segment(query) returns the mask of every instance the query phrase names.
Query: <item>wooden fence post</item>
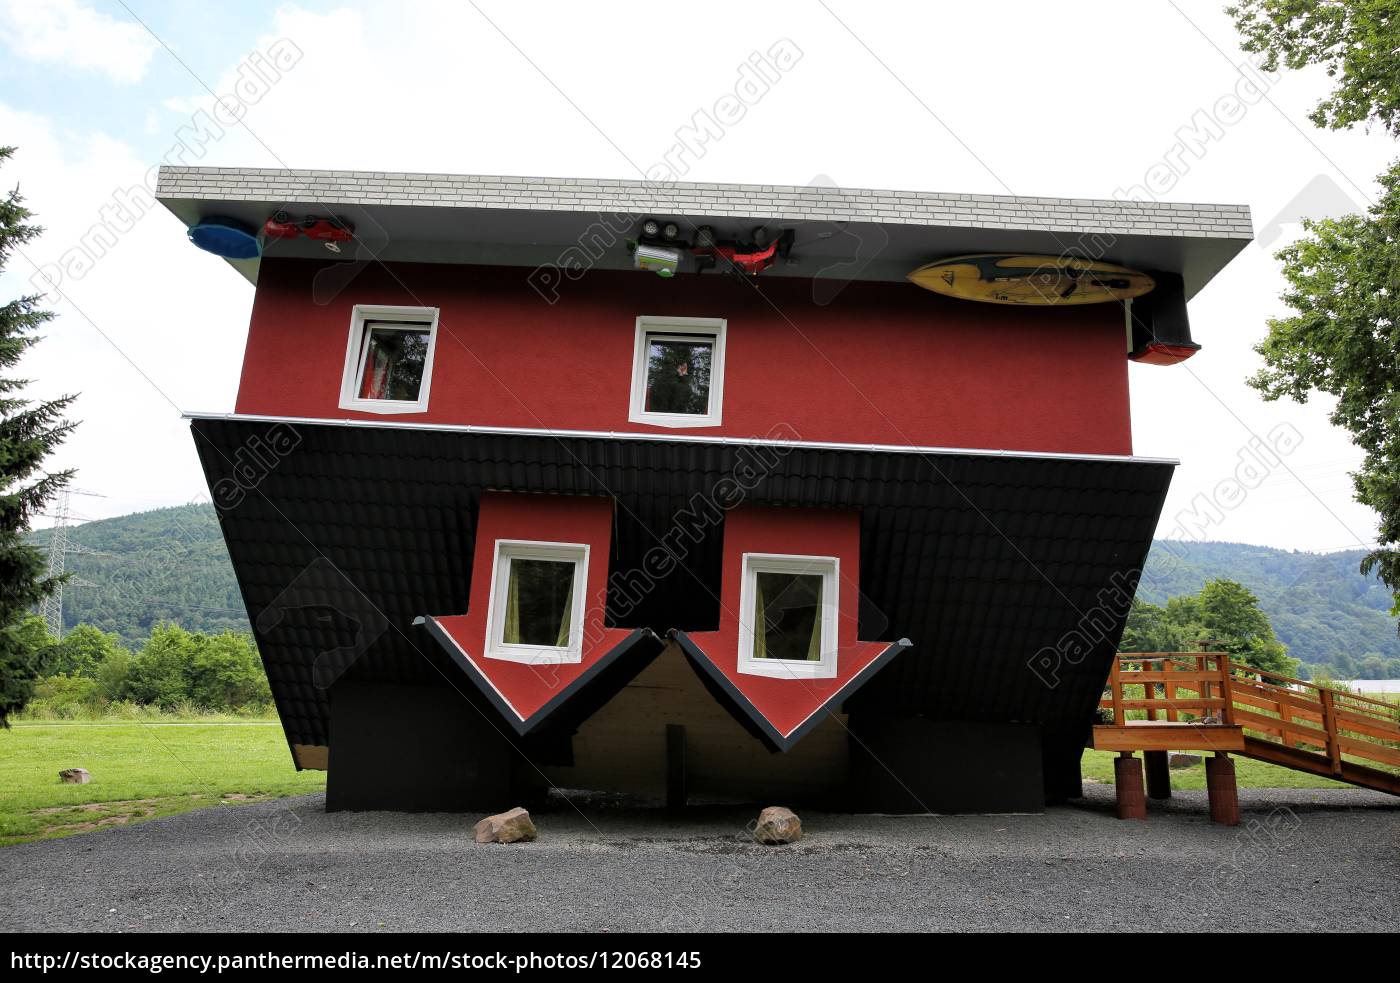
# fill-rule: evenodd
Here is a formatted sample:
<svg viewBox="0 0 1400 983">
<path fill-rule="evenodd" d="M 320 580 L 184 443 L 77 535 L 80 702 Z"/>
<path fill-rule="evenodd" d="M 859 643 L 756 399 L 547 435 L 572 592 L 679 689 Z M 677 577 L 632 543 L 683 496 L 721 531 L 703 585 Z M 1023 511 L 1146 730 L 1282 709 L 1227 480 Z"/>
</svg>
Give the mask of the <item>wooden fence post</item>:
<svg viewBox="0 0 1400 983">
<path fill-rule="evenodd" d="M 1234 720 L 1233 705 L 1233 692 L 1231 676 L 1231 665 L 1228 653 L 1222 652 L 1217 655 L 1217 665 L 1221 675 L 1221 698 L 1225 701 L 1220 716 L 1221 723 L 1227 725 L 1233 725 Z"/>
<path fill-rule="evenodd" d="M 1341 748 L 1339 744 L 1337 722 L 1334 710 L 1334 694 L 1328 687 L 1319 687 L 1319 696 L 1322 708 L 1323 723 L 1326 734 L 1327 747 L 1332 769 L 1334 775 L 1340 775 L 1342 768 Z"/>
<path fill-rule="evenodd" d="M 1121 659 L 1118 653 L 1114 653 L 1110 676 L 1110 693 L 1115 726 L 1122 727 L 1127 725 L 1122 706 L 1123 698 L 1120 671 Z"/>
</svg>

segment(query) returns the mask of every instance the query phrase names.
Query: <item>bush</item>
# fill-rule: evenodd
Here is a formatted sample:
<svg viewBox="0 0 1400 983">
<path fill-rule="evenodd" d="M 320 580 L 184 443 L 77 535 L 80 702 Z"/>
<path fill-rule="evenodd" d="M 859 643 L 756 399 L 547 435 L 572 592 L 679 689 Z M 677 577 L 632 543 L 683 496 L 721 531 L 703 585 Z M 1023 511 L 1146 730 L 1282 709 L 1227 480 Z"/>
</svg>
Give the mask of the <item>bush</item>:
<svg viewBox="0 0 1400 983">
<path fill-rule="evenodd" d="M 150 719 L 166 715 L 184 717 L 227 712 L 247 717 L 265 715 L 271 708 L 271 692 L 252 636 L 227 632 L 210 636 L 167 623 L 156 625 L 148 641 L 134 654 L 117 643 L 116 637 L 86 625 L 75 628 L 57 645 L 42 634 L 42 622 L 31 618 L 24 643 L 45 660 L 46 676 L 35 684 L 33 711 L 23 715 L 29 719 L 72 719 L 76 716 L 104 715 L 120 719 Z"/>
<path fill-rule="evenodd" d="M 54 648 L 52 671 L 69 675 L 93 676 L 101 665 L 119 651 L 124 651 L 117 636 L 100 630 L 90 625 L 82 624 L 71 629 Z"/>
<path fill-rule="evenodd" d="M 247 704 L 264 705 L 271 700 L 270 690 L 252 637 L 228 632 L 213 636 L 189 632 L 173 624 L 161 624 L 154 629 L 150 638 L 130 663 L 122 689 L 123 695 L 137 702 L 172 709 L 190 705 L 219 709 L 229 709 Z"/>
</svg>

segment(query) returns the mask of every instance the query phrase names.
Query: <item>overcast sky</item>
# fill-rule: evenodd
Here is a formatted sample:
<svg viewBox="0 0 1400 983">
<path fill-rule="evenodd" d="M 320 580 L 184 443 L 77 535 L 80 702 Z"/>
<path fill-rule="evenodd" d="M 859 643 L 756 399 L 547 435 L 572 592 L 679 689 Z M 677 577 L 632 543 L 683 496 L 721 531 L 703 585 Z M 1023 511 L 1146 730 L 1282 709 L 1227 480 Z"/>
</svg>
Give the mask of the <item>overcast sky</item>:
<svg viewBox="0 0 1400 983">
<path fill-rule="evenodd" d="M 66 277 L 46 339 L 23 365 L 35 395 L 81 392 L 74 415 L 83 423 L 54 461 L 80 470 L 75 485 L 107 496 L 74 498 L 79 515 L 94 518 L 208 498 L 182 410 L 232 410 L 253 289 L 221 261 L 188 245 L 179 222 L 157 207 L 128 224 L 111 210 L 128 192 L 138 198 L 151 165 L 168 159 L 191 115 L 237 83 L 241 64 L 285 38 L 302 56 L 224 135 L 183 158 L 189 164 L 631 178 L 663 156 L 695 114 L 734 89 L 746 59 L 788 38 L 803 58 L 684 175 L 694 181 L 805 184 L 820 176 L 846 187 L 1107 198 L 1150 182 L 1159 200 L 1249 204 L 1259 238 L 1191 303 L 1193 332 L 1205 350 L 1181 367 L 1131 366 L 1135 452 L 1181 459 L 1159 533 L 1319 551 L 1372 544 L 1375 515 L 1352 501 L 1347 474 L 1360 455 L 1326 419 L 1329 402 L 1265 404 L 1245 383 L 1283 282 L 1272 252 L 1298 234 L 1298 214 L 1340 214 L 1366 205 L 1397 146 L 1382 133 L 1317 131 L 1305 117 L 1327 85 L 1321 73 L 1284 73 L 1233 105 L 1247 63 L 1220 2 L 926 4 L 851 2 L 616 5 L 524 2 L 216 4 L 0 0 L 0 142 L 21 148 L 0 181 L 19 184 L 47 232 L 0 279 L 0 297 L 25 291 L 35 264 L 56 263 L 97 224 L 126 227 L 81 276 Z M 1290 449 L 1243 498 L 1219 483 L 1235 474 L 1251 438 L 1288 433 Z M 1214 137 L 1190 153 L 1172 149 L 1207 113 L 1217 117 Z M 1218 502 L 1206 520 L 1181 522 L 1201 494 Z"/>
</svg>

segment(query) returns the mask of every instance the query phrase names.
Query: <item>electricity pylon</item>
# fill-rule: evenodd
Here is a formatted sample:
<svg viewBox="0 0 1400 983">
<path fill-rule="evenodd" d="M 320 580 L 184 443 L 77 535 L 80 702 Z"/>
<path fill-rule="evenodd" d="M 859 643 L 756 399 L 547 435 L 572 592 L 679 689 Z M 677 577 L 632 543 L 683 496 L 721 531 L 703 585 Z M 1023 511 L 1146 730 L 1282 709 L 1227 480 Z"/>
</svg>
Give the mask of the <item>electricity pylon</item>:
<svg viewBox="0 0 1400 983">
<path fill-rule="evenodd" d="M 57 492 L 49 545 L 47 572 L 48 578 L 61 578 L 65 571 L 67 553 L 91 554 L 99 552 L 72 542 L 68 537 L 68 526 L 71 513 L 71 495 L 76 494 L 94 497 L 105 497 L 99 493 L 77 489 L 64 488 Z M 49 634 L 56 639 L 61 639 L 63 631 L 63 584 L 61 580 L 55 584 L 53 591 L 40 602 L 40 615 L 45 621 Z"/>
</svg>

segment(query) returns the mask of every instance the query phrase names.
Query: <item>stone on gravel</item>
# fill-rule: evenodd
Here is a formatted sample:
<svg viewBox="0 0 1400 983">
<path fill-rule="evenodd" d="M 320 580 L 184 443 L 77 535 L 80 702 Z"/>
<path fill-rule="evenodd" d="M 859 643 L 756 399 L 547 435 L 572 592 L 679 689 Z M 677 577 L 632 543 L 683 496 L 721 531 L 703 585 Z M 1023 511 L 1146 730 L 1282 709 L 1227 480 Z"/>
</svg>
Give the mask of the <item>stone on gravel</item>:
<svg viewBox="0 0 1400 983">
<path fill-rule="evenodd" d="M 755 839 L 759 842 L 768 845 L 779 845 L 794 842 L 802 838 L 803 833 L 800 818 L 789 809 L 782 807 L 767 807 L 761 811 L 754 834 Z"/>
<path fill-rule="evenodd" d="M 90 774 L 85 768 L 72 768 L 62 770 L 58 773 L 62 783 L 73 784 L 86 784 L 90 782 Z"/>
<path fill-rule="evenodd" d="M 534 841 L 538 834 L 527 810 L 516 807 L 506 812 L 486 817 L 475 824 L 474 833 L 476 843 L 511 843 L 519 841 Z"/>
<path fill-rule="evenodd" d="M 1201 755 L 1178 752 L 1171 752 L 1168 761 L 1169 768 L 1174 769 L 1182 769 L 1192 767 L 1201 764 L 1203 758 Z"/>
</svg>

